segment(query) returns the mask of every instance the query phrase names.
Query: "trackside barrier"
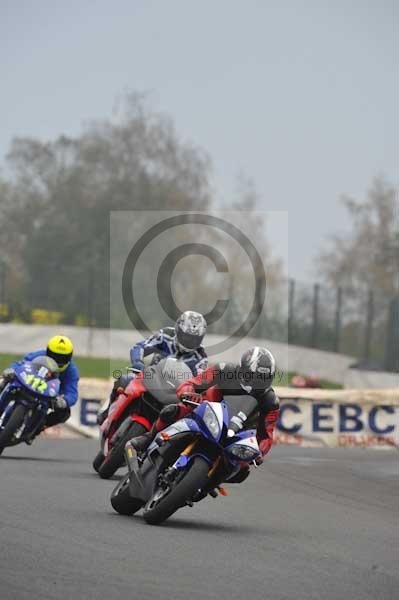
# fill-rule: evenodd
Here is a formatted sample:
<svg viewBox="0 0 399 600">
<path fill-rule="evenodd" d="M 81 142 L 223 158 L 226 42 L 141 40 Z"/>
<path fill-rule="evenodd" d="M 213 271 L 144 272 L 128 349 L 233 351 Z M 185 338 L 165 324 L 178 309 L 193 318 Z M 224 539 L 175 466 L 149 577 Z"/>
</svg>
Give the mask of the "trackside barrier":
<svg viewBox="0 0 399 600">
<path fill-rule="evenodd" d="M 379 390 L 339 390 L 276 388 L 281 400 L 280 416 L 275 438 L 278 443 L 294 444 L 304 446 L 351 447 L 357 446 L 379 448 L 399 448 L 399 388 Z"/>
<path fill-rule="evenodd" d="M 280 416 L 275 435 L 275 442 L 305 446 L 347 447 L 356 446 L 379 448 L 399 448 L 399 388 L 379 390 L 339 390 L 303 389 L 276 387 L 276 391 L 280 398 L 281 405 Z M 80 399 L 72 409 L 72 415 L 67 424 L 59 428 L 51 428 L 47 435 L 65 437 L 82 436 L 92 438 L 98 438 L 98 427 L 96 423 L 96 416 L 100 406 L 108 399 L 113 380 L 91 379 L 83 378 L 80 383 Z"/>
<path fill-rule="evenodd" d="M 112 379 L 81 378 L 79 384 L 79 401 L 71 408 L 71 416 L 67 423 L 61 426 L 51 428 L 45 432 L 48 437 L 73 438 L 82 437 L 98 439 L 99 433 L 99 429 L 96 422 L 96 418 L 100 407 L 108 400 L 113 383 Z"/>
</svg>

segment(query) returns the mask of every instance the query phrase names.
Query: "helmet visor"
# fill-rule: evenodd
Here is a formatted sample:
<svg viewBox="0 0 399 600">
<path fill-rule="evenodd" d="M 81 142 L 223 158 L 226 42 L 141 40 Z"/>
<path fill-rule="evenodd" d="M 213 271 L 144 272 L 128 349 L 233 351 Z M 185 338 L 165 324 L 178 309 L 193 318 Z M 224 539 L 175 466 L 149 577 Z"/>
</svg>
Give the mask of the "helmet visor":
<svg viewBox="0 0 399 600">
<path fill-rule="evenodd" d="M 254 389 L 263 390 L 269 388 L 272 384 L 273 379 L 273 375 L 270 368 L 262 368 L 261 372 L 259 371 L 253 372 L 245 368 L 241 368 L 241 374 L 242 380 L 244 384 L 250 386 Z"/>
<path fill-rule="evenodd" d="M 181 331 L 177 331 L 176 337 L 179 344 L 183 349 L 188 350 L 195 350 L 200 346 L 203 339 L 205 335 L 198 335 L 186 332 Z"/>
<path fill-rule="evenodd" d="M 66 367 L 71 361 L 72 357 L 72 353 L 68 354 L 61 354 L 55 353 L 50 350 L 47 350 L 47 356 L 55 360 L 55 361 L 60 368 Z"/>
</svg>

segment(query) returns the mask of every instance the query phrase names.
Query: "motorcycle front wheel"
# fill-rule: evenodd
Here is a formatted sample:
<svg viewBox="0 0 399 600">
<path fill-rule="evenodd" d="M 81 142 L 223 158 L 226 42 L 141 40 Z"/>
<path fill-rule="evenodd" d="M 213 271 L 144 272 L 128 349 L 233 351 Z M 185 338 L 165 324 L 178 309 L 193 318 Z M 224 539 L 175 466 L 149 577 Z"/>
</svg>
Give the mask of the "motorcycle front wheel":
<svg viewBox="0 0 399 600">
<path fill-rule="evenodd" d="M 100 466 L 96 469 L 101 478 L 108 479 L 123 465 L 125 461 L 124 452 L 126 444 L 131 438 L 139 436 L 146 432 L 146 428 L 142 425 L 140 423 L 134 422 L 128 430 L 109 452 L 102 462 Z"/>
<path fill-rule="evenodd" d="M 5 425 L 3 429 L 0 433 L 0 455 L 6 446 L 10 445 L 13 437 L 16 432 L 21 426 L 24 420 L 26 413 L 26 408 L 21 405 L 16 405 L 11 415 Z"/>
<path fill-rule="evenodd" d="M 171 490 L 162 496 L 162 491 L 158 488 L 153 496 L 147 504 L 143 512 L 143 517 L 148 524 L 156 525 L 162 523 L 180 508 L 186 505 L 193 497 L 196 492 L 207 484 L 208 478 L 209 465 L 203 457 L 196 456 L 191 461 L 181 474 L 181 475 L 173 485 Z M 159 500 L 156 496 L 161 493 Z"/>
<path fill-rule="evenodd" d="M 100 450 L 94 459 L 92 465 L 94 470 L 97 472 L 101 466 L 105 458 L 105 456 L 101 450 Z"/>
</svg>

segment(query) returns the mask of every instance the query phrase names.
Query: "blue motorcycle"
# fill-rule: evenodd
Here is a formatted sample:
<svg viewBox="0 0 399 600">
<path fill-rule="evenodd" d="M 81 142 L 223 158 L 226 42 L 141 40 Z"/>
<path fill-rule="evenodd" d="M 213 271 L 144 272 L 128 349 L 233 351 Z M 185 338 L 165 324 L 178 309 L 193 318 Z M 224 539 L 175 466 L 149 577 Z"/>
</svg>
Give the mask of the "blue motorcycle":
<svg viewBox="0 0 399 600">
<path fill-rule="evenodd" d="M 191 414 L 166 428 L 158 434 L 143 456 L 138 456 L 134 448 L 129 442 L 126 446 L 126 453 L 129 472 L 122 479 L 111 494 L 111 504 L 118 514 L 131 515 L 144 507 L 143 516 L 148 524 L 160 524 L 183 506 L 191 506 L 208 495 L 217 496 L 216 490 L 223 481 L 229 481 L 242 467 L 242 463 L 252 464 L 260 455 L 255 429 L 243 430 L 247 417 L 257 409 L 256 399 L 247 396 L 231 398 L 235 405 L 240 404 L 244 408 L 231 411 L 229 397 L 218 403 L 205 401 L 200 404 L 194 403 L 196 407 Z M 186 403 L 193 404 L 190 400 L 186 399 Z M 229 412 L 233 414 L 230 419 Z"/>
<path fill-rule="evenodd" d="M 43 426 L 48 410 L 53 407 L 53 402 L 60 390 L 59 367 L 54 360 L 46 356 L 41 356 L 29 361 L 25 361 L 15 367 L 15 376 L 4 388 L 0 395 L 0 455 L 5 447 L 16 445 L 22 442 L 31 440 L 35 434 L 39 432 Z"/>
</svg>

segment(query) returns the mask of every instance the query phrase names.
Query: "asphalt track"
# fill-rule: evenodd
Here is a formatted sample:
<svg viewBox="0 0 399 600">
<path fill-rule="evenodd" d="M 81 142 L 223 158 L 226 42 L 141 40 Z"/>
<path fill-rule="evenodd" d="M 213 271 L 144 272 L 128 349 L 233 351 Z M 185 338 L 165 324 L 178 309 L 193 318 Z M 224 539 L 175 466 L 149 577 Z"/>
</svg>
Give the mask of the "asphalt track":
<svg viewBox="0 0 399 600">
<path fill-rule="evenodd" d="M 331 600 L 346 598 L 353 600 L 395 600 L 399 598 L 399 456 L 396 451 L 305 449 L 276 446 L 263 467 L 256 470 L 244 485 L 230 485 L 228 498 L 208 499 L 191 508 L 185 508 L 161 527 L 147 526 L 140 516 L 123 517 L 114 513 L 109 503 L 109 494 L 116 481 L 102 481 L 92 472 L 90 463 L 97 447 L 93 441 L 62 441 L 38 439 L 32 447 L 22 446 L 6 450 L 0 460 L 0 600 L 91 599 L 117 599 L 252 600 Z"/>
</svg>

